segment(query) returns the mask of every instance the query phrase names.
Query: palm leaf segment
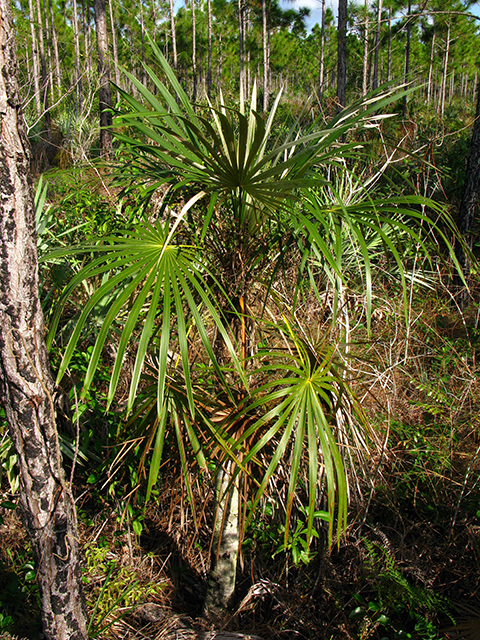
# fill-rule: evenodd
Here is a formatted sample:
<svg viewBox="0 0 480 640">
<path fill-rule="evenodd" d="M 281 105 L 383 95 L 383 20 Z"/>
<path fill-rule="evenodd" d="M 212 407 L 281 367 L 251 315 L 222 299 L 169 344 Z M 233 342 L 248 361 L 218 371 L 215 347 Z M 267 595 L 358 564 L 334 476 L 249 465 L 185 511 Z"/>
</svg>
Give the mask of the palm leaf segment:
<svg viewBox="0 0 480 640">
<path fill-rule="evenodd" d="M 241 365 L 205 280 L 206 270 L 199 267 L 198 254 L 191 246 L 174 244 L 171 230 L 159 222 L 154 225 L 143 223 L 123 238 L 103 238 L 102 244 L 58 250 L 49 254 L 48 258 L 53 259 L 74 253 L 97 252 L 101 254 L 75 276 L 65 290 L 60 300 L 47 337 L 47 345 L 50 346 L 57 329 L 63 307 L 73 290 L 84 280 L 102 277 L 102 283 L 88 301 L 81 313 L 68 343 L 57 377 L 57 382 L 63 377 L 91 313 L 101 300 L 109 298 L 109 307 L 95 342 L 84 381 L 82 396 L 86 394 L 92 382 L 107 337 L 119 321 L 123 325 L 110 382 L 107 405 L 112 403 L 118 385 L 122 364 L 129 344 L 134 338 L 137 346 L 135 363 L 130 383 L 127 411 L 131 411 L 135 398 L 143 365 L 153 339 L 159 335 L 157 401 L 159 413 L 163 410 L 168 365 L 174 359 L 181 363 L 190 410 L 195 415 L 189 360 L 189 334 L 194 331 L 200 339 L 220 381 L 228 388 L 214 354 L 205 321 L 205 312 L 222 335 L 240 379 L 246 384 Z M 178 353 L 172 355 L 172 344 L 177 344 Z"/>
</svg>

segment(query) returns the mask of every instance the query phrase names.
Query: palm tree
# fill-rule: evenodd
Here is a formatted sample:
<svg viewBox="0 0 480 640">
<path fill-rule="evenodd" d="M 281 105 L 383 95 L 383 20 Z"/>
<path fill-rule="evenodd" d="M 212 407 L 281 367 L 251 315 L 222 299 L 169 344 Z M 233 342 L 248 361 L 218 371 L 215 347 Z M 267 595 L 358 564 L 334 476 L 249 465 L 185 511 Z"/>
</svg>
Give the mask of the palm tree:
<svg viewBox="0 0 480 640">
<path fill-rule="evenodd" d="M 399 97 L 391 93 L 365 99 L 338 114 L 327 127 L 314 128 L 302 134 L 296 126 L 281 143 L 274 143 L 272 133 L 279 94 L 266 121 L 256 110 L 256 86 L 249 107 L 229 108 L 221 100 L 218 109 L 209 104 L 197 114 L 160 50 L 151 42 L 166 84 L 148 67 L 147 72 L 157 91 L 156 96 L 132 75 L 128 77 L 140 93 L 144 104 L 122 91 L 128 109 L 115 123 L 121 153 L 116 175 L 126 190 L 140 188 L 146 201 L 161 188 L 164 201 L 158 217 L 95 244 L 57 251 L 53 256 L 95 251 L 99 256 L 81 270 L 66 288 L 51 326 L 47 342 L 53 341 L 63 305 L 82 280 L 102 276 L 102 283 L 84 307 L 71 336 L 57 378 L 62 378 L 93 308 L 108 297 L 110 303 L 93 349 L 84 383 L 84 395 L 89 388 L 109 332 L 121 325 L 107 401 L 113 403 L 128 345 L 137 350 L 130 383 L 127 413 L 133 409 L 146 436 L 142 465 L 151 449 L 147 489 L 147 501 L 158 478 L 167 431 L 174 433 L 190 498 L 189 450 L 202 473 L 210 474 L 209 460 L 216 465 L 216 519 L 211 580 L 205 608 L 207 614 L 220 615 L 231 599 L 242 528 L 270 487 L 283 460 L 288 460 L 289 474 L 285 505 L 285 541 L 299 484 L 305 487 L 308 544 L 312 537 L 319 506 L 319 486 L 325 484 L 329 510 L 325 514 L 331 543 L 335 527 L 338 540 L 345 527 L 348 489 L 343 456 L 352 437 L 360 453 L 366 446 L 365 422 L 361 410 L 336 360 L 337 341 L 327 333 L 316 341 L 298 319 L 294 305 L 310 282 L 310 295 L 319 294 L 319 269 L 333 290 L 333 322 L 342 309 L 344 238 L 352 249 L 366 290 L 368 324 L 371 315 L 372 245 L 390 253 L 406 290 L 399 238 L 408 238 L 428 253 L 416 229 L 432 223 L 417 208 L 426 201 L 415 196 L 372 198 L 368 191 L 380 174 L 356 182 L 347 201 L 335 184 L 352 175 L 347 164 L 361 153 L 358 142 L 339 142 L 350 131 L 378 125 L 383 117 L 378 111 Z M 346 405 L 361 419 L 356 424 L 340 415 Z M 247 498 L 252 506 L 250 516 L 246 509 Z"/>
</svg>

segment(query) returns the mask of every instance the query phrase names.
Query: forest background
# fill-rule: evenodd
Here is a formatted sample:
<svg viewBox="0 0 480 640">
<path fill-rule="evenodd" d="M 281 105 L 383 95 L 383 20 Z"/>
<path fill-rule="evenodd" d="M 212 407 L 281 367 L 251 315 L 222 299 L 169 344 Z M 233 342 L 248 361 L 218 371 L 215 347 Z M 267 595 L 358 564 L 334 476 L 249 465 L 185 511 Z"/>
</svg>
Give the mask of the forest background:
<svg viewBox="0 0 480 640">
<path fill-rule="evenodd" d="M 147 68 L 165 77 L 147 33 L 165 56 L 195 109 L 204 110 L 208 99 L 236 105 L 249 101 L 257 85 L 259 113 L 276 109 L 275 135 L 281 140 L 293 126 L 306 132 L 330 122 L 341 108 L 388 83 L 411 83 L 415 88 L 384 107 L 395 116 L 366 134 L 350 132 L 347 142 L 369 145 L 369 158 L 349 159 L 348 171 L 329 195 L 350 206 L 359 175 L 368 180 L 382 165 L 381 177 L 368 197 L 386 198 L 388 193 L 429 198 L 456 219 L 460 204 L 480 77 L 480 39 L 472 5 L 459 2 L 381 2 L 349 5 L 344 50 L 339 45 L 341 30 L 331 8 L 320 2 L 322 20 L 307 35 L 305 10 L 285 9 L 275 2 L 191 2 L 176 8 L 173 3 L 31 0 L 14 4 L 20 89 L 32 152 L 32 171 L 37 180 L 36 205 L 42 303 L 48 326 L 58 321 L 60 329 L 51 350 L 52 369 L 58 370 L 70 334 L 86 302 L 104 283 L 91 276 L 57 319 L 55 311 L 70 280 L 85 264 L 84 258 L 48 260 L 49 252 L 95 241 L 158 211 L 159 200 L 144 205 L 142 188 L 124 191 L 112 179 L 123 140 L 108 135 L 111 117 L 150 102 L 142 86 L 156 95 L 159 89 Z M 455 305 L 454 266 L 447 242 L 454 242 L 449 223 L 439 223 L 428 259 L 417 249 L 425 239 L 407 233 L 400 243 L 404 272 L 377 249 L 391 240 L 382 235 L 371 243 L 373 292 L 366 294 L 367 272 L 354 268 L 362 249 L 344 254 L 345 279 L 338 323 L 333 293 L 326 282 L 318 296 L 305 296 L 301 317 L 320 341 L 326 336 L 335 344 L 350 384 L 373 433 L 359 469 L 346 455 L 350 487 L 349 527 L 338 548 L 329 549 L 326 495 L 318 496 L 313 542 L 305 502 L 308 473 L 303 470 L 289 521 L 284 518 L 290 498 L 289 475 L 281 470 L 270 493 L 244 531 L 235 606 L 226 623 L 233 630 L 248 630 L 266 638 L 442 638 L 455 621 L 459 630 L 478 638 L 480 613 L 475 597 L 478 588 L 480 519 L 477 370 L 478 309 L 475 273 L 471 274 L 471 291 L 465 304 Z M 87 560 L 83 578 L 90 606 L 92 637 L 135 637 L 132 628 L 146 638 L 176 632 L 182 625 L 201 630 L 208 624 L 192 616 L 201 613 L 207 582 L 214 506 L 213 467 L 201 477 L 193 467 L 185 474 L 185 459 L 172 438 L 165 443 L 166 456 L 158 485 L 149 481 L 148 463 L 154 431 L 139 409 L 131 419 L 124 414 L 130 385 L 123 373 L 112 409 L 108 389 L 120 334 L 115 326 L 87 390 L 82 391 L 95 343 L 110 307 L 99 305 L 71 358 L 61 385 L 64 417 L 58 422 L 65 465 L 74 469 L 80 529 Z M 15 508 L 18 485 L 16 458 L 2 417 L 2 536 L 6 542 L 1 552 L 0 630 L 27 638 L 39 632 L 39 599 L 31 553 Z M 346 54 L 345 95 L 339 94 L 339 56 Z M 468 244 L 476 250 L 475 229 L 468 229 Z"/>
</svg>

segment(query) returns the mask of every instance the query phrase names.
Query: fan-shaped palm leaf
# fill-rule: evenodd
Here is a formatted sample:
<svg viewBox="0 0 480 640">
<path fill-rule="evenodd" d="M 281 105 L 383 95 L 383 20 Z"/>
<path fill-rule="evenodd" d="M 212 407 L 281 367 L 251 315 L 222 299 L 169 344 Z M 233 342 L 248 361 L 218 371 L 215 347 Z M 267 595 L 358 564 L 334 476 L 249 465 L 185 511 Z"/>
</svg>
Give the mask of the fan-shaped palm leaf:
<svg viewBox="0 0 480 640">
<path fill-rule="evenodd" d="M 64 354 L 57 379 L 62 378 L 84 329 L 89 315 L 104 296 L 110 296 L 110 306 L 96 340 L 84 381 L 83 396 L 91 384 L 106 339 L 121 314 L 122 327 L 108 393 L 108 406 L 112 403 L 118 383 L 122 364 L 129 342 L 136 344 L 136 360 L 131 378 L 127 411 L 132 408 L 145 358 L 153 337 L 159 334 L 158 411 L 163 411 L 166 374 L 173 341 L 177 344 L 190 408 L 193 416 L 195 410 L 189 362 L 189 332 L 194 330 L 200 339 L 220 381 L 228 392 L 229 388 L 215 357 L 204 317 L 205 312 L 223 337 L 242 383 L 246 386 L 247 382 L 233 345 L 216 306 L 214 296 L 205 280 L 206 270 L 199 267 L 198 254 L 192 246 L 173 243 L 171 229 L 158 222 L 154 225 L 144 223 L 123 237 L 104 238 L 101 244 L 54 251 L 48 255 L 52 259 L 67 254 L 95 251 L 101 254 L 77 274 L 65 290 L 56 310 L 47 340 L 49 346 L 56 331 L 63 306 L 74 289 L 85 279 L 103 275 L 104 281 L 87 302 L 78 319 Z M 174 325 L 175 336 L 171 333 Z"/>
</svg>

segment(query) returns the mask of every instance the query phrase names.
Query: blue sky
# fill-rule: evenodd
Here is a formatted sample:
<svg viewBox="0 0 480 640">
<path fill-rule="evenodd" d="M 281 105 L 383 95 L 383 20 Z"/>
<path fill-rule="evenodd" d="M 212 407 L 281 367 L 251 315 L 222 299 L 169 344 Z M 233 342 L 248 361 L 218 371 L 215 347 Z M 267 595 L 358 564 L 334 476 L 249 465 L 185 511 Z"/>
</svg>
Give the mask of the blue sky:
<svg viewBox="0 0 480 640">
<path fill-rule="evenodd" d="M 291 1 L 287 0 L 281 0 L 281 4 L 284 9 L 293 8 L 308 7 L 310 10 L 310 17 L 307 22 L 307 26 L 309 30 L 318 22 L 320 25 L 321 19 L 321 4 L 320 0 L 295 0 Z M 326 6 L 332 8 L 336 19 L 337 16 L 338 0 L 326 0 Z M 472 6 L 470 10 L 473 14 L 480 17 L 480 1 Z M 479 27 L 480 25 L 480 19 L 479 21 Z"/>
</svg>

